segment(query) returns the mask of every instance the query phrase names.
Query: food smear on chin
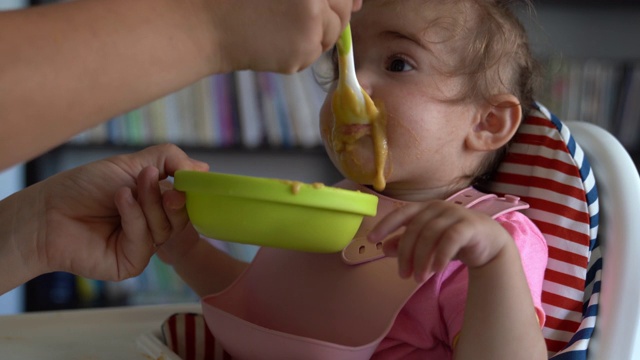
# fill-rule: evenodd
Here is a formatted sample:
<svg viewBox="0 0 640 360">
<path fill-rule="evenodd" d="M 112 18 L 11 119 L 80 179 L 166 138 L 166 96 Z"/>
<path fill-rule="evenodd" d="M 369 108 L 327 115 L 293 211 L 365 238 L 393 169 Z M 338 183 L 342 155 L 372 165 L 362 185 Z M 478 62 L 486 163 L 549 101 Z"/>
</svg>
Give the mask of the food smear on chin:
<svg viewBox="0 0 640 360">
<path fill-rule="evenodd" d="M 332 99 L 332 109 L 334 117 L 334 122 L 331 137 L 331 145 L 338 157 L 344 170 L 356 181 L 360 183 L 373 185 L 375 190 L 382 191 L 386 186 L 385 170 L 388 154 L 388 148 L 386 134 L 386 119 L 382 105 L 374 103 L 367 93 L 362 90 L 365 101 L 365 107 L 358 106 L 357 99 L 352 90 L 347 88 L 334 91 Z M 361 164 L 352 152 L 356 142 L 366 136 L 370 136 L 373 147 L 374 171 L 367 171 L 367 164 Z"/>
</svg>

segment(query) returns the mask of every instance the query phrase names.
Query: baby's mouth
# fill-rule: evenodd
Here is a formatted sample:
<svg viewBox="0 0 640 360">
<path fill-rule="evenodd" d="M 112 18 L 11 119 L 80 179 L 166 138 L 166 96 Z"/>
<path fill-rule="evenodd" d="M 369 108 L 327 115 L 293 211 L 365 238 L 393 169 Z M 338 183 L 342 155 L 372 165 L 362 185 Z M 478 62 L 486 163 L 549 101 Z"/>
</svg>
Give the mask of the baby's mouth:
<svg viewBox="0 0 640 360">
<path fill-rule="evenodd" d="M 371 135 L 371 124 L 336 124 L 334 130 L 334 137 L 338 137 L 348 142 L 354 142 L 362 137 Z"/>
<path fill-rule="evenodd" d="M 360 158 L 364 155 L 372 155 L 374 153 L 371 138 L 371 126 L 367 124 L 336 124 L 332 130 L 331 143 L 334 152 L 342 158 L 347 155 L 351 158 Z M 354 164 L 348 164 L 343 161 L 341 161 L 343 167 L 354 167 Z M 357 166 L 358 169 L 349 169 L 351 173 L 355 170 L 362 172 L 362 166 Z M 361 158 L 358 163 L 368 162 Z M 364 157 L 369 158 L 369 156 Z"/>
<path fill-rule="evenodd" d="M 387 155 L 386 124 L 384 115 L 380 114 L 368 123 L 346 123 L 336 116 L 331 133 L 331 145 L 345 172 L 352 180 L 364 184 L 371 184 L 378 191 L 383 191 L 387 183 L 384 174 Z"/>
</svg>

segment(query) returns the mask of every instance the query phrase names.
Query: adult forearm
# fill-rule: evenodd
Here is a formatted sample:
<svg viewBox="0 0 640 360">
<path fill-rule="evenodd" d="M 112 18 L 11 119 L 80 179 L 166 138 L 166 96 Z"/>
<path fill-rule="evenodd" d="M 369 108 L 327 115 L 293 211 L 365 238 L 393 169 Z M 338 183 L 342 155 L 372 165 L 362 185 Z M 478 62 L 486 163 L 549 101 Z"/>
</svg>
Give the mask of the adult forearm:
<svg viewBox="0 0 640 360">
<path fill-rule="evenodd" d="M 211 73 L 224 70 L 215 68 L 217 62 L 210 50 L 214 47 L 213 30 L 203 28 L 209 26 L 198 0 L 82 0 L 32 8 L 25 10 L 0 13 L 0 142 L 0 169 L 17 162 L 26 160 L 64 141 L 74 134 L 185 86 Z M 24 134 L 34 140 L 26 144 Z"/>
<path fill-rule="evenodd" d="M 40 212 L 35 209 L 39 207 L 36 197 L 29 195 L 38 190 L 33 187 L 14 194 L 0 202 L 0 275 L 0 295 L 45 272 L 46 264 L 41 263 L 38 259 L 37 239 L 39 228 L 36 220 Z"/>
</svg>

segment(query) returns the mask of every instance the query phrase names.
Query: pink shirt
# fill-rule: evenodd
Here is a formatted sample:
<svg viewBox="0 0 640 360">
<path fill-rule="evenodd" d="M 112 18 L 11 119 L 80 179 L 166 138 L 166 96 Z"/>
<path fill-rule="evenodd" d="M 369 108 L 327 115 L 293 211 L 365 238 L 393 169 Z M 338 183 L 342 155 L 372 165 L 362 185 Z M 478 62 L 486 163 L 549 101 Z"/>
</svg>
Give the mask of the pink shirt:
<svg viewBox="0 0 640 360">
<path fill-rule="evenodd" d="M 411 297 L 399 314 L 391 330 L 378 347 L 372 359 L 450 359 L 453 355 L 452 343 L 454 338 L 460 331 L 462 326 L 468 279 L 467 269 L 460 261 L 454 261 L 448 265 L 444 271 L 433 276 Z M 541 297 L 543 278 L 548 256 L 546 241 L 536 226 L 520 212 L 510 212 L 495 219 L 512 235 L 519 250 L 524 270 L 540 322 L 544 323 L 544 312 L 541 305 Z"/>
</svg>

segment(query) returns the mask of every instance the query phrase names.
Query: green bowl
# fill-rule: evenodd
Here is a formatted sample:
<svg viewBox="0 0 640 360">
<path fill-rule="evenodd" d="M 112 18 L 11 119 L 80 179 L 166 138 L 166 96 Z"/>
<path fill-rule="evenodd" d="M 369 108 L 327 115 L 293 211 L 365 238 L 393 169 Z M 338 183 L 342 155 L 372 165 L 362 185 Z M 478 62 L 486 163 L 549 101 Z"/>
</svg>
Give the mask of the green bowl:
<svg viewBox="0 0 640 360">
<path fill-rule="evenodd" d="M 186 193 L 186 206 L 189 217 L 196 230 L 203 235 L 218 240 L 311 252 L 331 253 L 340 251 L 352 240 L 365 216 L 376 215 L 378 199 L 375 195 L 318 184 L 310 184 L 293 181 L 208 172 L 201 172 L 181 170 L 175 173 L 174 188 Z"/>
</svg>

